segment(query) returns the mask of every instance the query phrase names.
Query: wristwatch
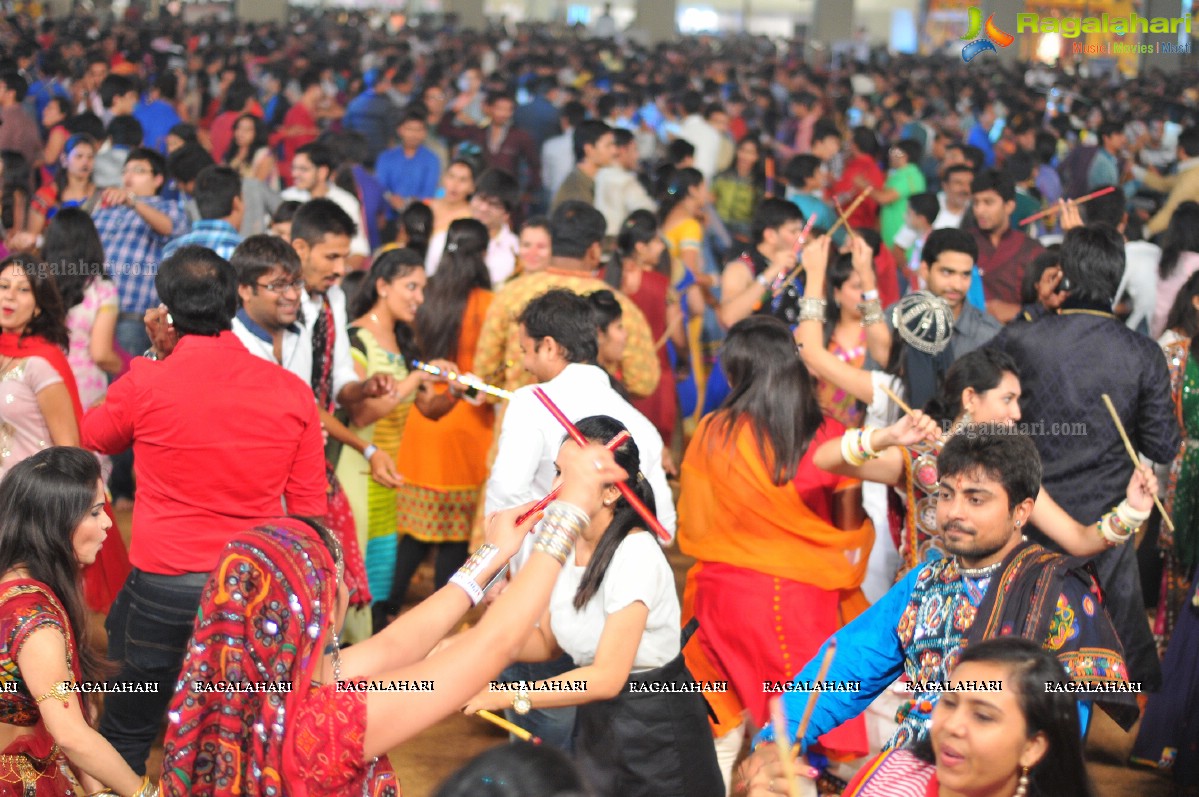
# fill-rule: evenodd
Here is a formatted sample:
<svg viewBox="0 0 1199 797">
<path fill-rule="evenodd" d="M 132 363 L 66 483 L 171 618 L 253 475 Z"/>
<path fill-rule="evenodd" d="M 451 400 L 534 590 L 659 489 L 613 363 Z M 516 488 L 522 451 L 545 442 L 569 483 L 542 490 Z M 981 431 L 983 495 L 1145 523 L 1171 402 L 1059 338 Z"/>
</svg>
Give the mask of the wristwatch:
<svg viewBox="0 0 1199 797">
<path fill-rule="evenodd" d="M 142 356 L 147 359 L 157 361 L 161 359 L 157 351 L 152 347 L 144 352 Z"/>
<path fill-rule="evenodd" d="M 513 709 L 517 714 L 523 716 L 528 714 L 532 708 L 531 698 L 528 690 L 522 687 L 517 692 L 512 701 Z"/>
</svg>

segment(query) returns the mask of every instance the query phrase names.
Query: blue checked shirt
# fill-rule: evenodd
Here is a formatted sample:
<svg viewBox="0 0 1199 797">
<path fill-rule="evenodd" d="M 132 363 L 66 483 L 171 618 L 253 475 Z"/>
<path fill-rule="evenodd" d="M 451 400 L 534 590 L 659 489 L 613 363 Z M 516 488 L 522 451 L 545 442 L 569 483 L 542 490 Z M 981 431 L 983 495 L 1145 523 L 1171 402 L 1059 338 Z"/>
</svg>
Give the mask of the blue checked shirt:
<svg viewBox="0 0 1199 797">
<path fill-rule="evenodd" d="M 117 285 L 120 302 L 120 312 L 140 315 L 159 302 L 155 287 L 155 278 L 164 247 L 171 238 L 187 231 L 188 223 L 180 203 L 157 196 L 149 196 L 138 200 L 167 215 L 172 223 L 172 235 L 156 234 L 134 208 L 123 206 L 101 208 L 94 213 L 93 219 L 105 251 L 106 271 Z"/>
<path fill-rule="evenodd" d="M 210 248 L 227 261 L 242 239 L 237 229 L 223 219 L 202 219 L 193 223 L 190 232 L 172 239 L 163 249 L 162 260 L 169 258 L 178 249 L 183 246 L 196 245 Z"/>
</svg>

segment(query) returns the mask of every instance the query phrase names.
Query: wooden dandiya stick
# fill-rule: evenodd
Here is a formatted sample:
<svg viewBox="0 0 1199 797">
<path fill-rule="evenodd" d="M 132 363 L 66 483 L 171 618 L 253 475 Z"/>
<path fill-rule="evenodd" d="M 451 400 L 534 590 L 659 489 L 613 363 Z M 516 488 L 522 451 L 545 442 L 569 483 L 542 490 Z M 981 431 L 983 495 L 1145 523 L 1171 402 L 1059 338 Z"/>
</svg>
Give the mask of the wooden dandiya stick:
<svg viewBox="0 0 1199 797">
<path fill-rule="evenodd" d="M 886 385 L 880 385 L 881 390 L 906 414 L 909 416 L 913 416 L 914 412 L 903 400 Z"/>
<path fill-rule="evenodd" d="M 873 192 L 873 186 L 867 186 L 854 200 L 840 218 L 827 233 L 830 237 L 844 222 L 851 237 L 853 234 L 852 230 L 849 226 L 848 217 L 852 215 L 860 204 Z"/>
<path fill-rule="evenodd" d="M 1030 216 L 1020 221 L 1017 226 L 1022 227 L 1033 222 L 1052 215 L 1063 209 L 1059 204 L 1046 209 Z M 1076 206 L 1110 193 L 1116 190 L 1115 186 L 1108 186 L 1074 200 L 1073 201 Z"/>
<path fill-rule="evenodd" d="M 561 486 L 555 488 L 547 495 L 540 500 L 531 508 L 516 519 L 515 524 L 517 526 L 521 525 L 530 517 L 537 513 L 542 511 L 560 494 Z M 614 451 L 631 438 L 630 434 L 626 431 L 622 431 L 615 435 L 606 445 L 609 451 Z"/>
<path fill-rule="evenodd" d="M 809 215 L 808 219 L 797 240 L 795 249 L 796 265 L 782 280 L 777 280 L 772 288 L 772 297 L 777 298 L 798 275 L 803 269 L 802 261 L 800 256 L 801 251 L 816 220 L 816 213 Z M 761 301 L 760 299 L 758 305 L 755 309 L 760 309 Z"/>
<path fill-rule="evenodd" d="M 655 516 L 638 497 L 631 487 L 625 482 L 616 482 L 616 486 L 623 496 L 646 523 L 648 528 L 654 532 L 664 544 L 670 542 L 671 537 Z M 548 396 L 541 387 L 534 387 L 533 393 L 562 426 L 569 436 L 580 446 L 586 446 L 588 442 L 574 425 L 554 402 Z"/>
<path fill-rule="evenodd" d="M 802 740 L 806 734 L 807 729 L 819 695 L 819 691 L 813 691 L 809 693 L 795 738 L 797 742 L 792 749 L 792 755 L 797 754 L 799 747 L 798 740 Z M 834 636 L 829 641 L 815 680 L 818 686 L 824 681 L 827 676 L 836 653 L 837 641 Z"/>
<path fill-rule="evenodd" d="M 468 376 L 451 371 L 447 371 L 439 367 L 417 360 L 412 360 L 412 367 L 437 376 L 443 376 L 450 381 L 454 381 L 484 393 L 505 399 L 512 399 L 513 392 L 488 384 Z"/>
<path fill-rule="evenodd" d="M 839 217 L 837 224 L 844 224 L 848 235 L 851 239 L 855 237 L 855 234 L 848 220 L 848 215 L 843 209 L 839 200 L 835 199 L 834 204 L 835 209 Z M 836 230 L 836 225 L 832 228 Z"/>
<path fill-rule="evenodd" d="M 476 712 L 476 716 L 486 720 L 525 741 L 537 745 L 541 744 L 542 740 L 527 730 L 487 710 L 480 710 Z"/>
<path fill-rule="evenodd" d="M 1111 416 L 1128 454 L 1134 465 L 1134 469 L 1140 467 L 1141 463 L 1115 408 L 1108 394 L 1102 394 L 1102 398 Z M 1153 496 L 1154 502 L 1161 515 L 1163 521 L 1171 531 L 1175 530 L 1174 525 L 1156 493 Z"/>
<path fill-rule="evenodd" d="M 782 766 L 789 797 L 801 797 L 791 750 L 786 738 L 786 718 L 781 696 L 777 696 L 770 701 L 769 707 L 775 740 Z"/>
</svg>

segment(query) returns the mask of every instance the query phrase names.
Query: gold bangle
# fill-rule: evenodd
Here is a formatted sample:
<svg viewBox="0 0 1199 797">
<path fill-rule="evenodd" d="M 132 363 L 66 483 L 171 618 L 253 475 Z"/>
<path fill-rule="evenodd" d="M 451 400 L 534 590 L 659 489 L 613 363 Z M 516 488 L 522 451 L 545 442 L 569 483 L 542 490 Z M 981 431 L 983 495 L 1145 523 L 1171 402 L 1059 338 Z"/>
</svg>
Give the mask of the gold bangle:
<svg viewBox="0 0 1199 797">
<path fill-rule="evenodd" d="M 72 693 L 70 686 L 71 681 L 60 681 L 51 688 L 47 693 L 36 699 L 36 703 L 40 704 L 44 701 L 52 698 L 63 703 L 64 708 L 69 707 L 69 698 Z"/>
</svg>

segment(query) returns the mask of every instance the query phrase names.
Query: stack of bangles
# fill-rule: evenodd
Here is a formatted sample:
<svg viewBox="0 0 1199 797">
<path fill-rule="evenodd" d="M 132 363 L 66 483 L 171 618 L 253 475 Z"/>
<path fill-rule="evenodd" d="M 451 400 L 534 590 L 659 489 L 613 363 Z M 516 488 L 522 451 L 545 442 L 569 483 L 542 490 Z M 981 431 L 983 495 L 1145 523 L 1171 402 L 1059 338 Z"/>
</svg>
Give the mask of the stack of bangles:
<svg viewBox="0 0 1199 797">
<path fill-rule="evenodd" d="M 800 322 L 812 320 L 824 322 L 826 318 L 827 300 L 822 298 L 808 297 L 804 297 L 798 300 L 799 314 L 798 318 Z"/>
<path fill-rule="evenodd" d="M 579 507 L 557 499 L 548 506 L 533 548 L 554 558 L 560 564 L 564 565 L 572 550 L 577 537 L 587 526 L 590 521 L 589 515 Z"/>
<path fill-rule="evenodd" d="M 588 525 L 590 518 L 584 510 L 563 501 L 554 501 L 547 506 L 533 549 L 547 554 L 564 565 L 572 550 L 577 537 Z M 489 566 L 500 553 L 498 547 L 490 543 L 486 543 L 477 550 L 470 557 L 448 581 L 466 592 L 474 605 L 478 605 L 495 579 L 485 587 L 480 587 L 478 577 L 489 570 Z"/>
<path fill-rule="evenodd" d="M 142 784 L 138 791 L 134 793 L 133 797 L 158 797 L 159 793 L 159 787 L 151 783 L 149 776 L 145 775 L 143 778 Z M 87 797 L 118 797 L 117 793 L 110 789 L 106 789 L 93 793 Z"/>
<path fill-rule="evenodd" d="M 871 447 L 871 436 L 876 431 L 875 427 L 867 426 L 863 428 L 847 430 L 841 439 L 841 453 L 845 462 L 855 467 L 860 467 L 868 461 L 876 458 L 880 454 Z"/>
<path fill-rule="evenodd" d="M 1116 507 L 1101 518 L 1098 524 L 1098 531 L 1110 548 L 1126 543 L 1150 515 L 1151 511 L 1142 511 L 1133 509 L 1126 498 Z"/>
<path fill-rule="evenodd" d="M 877 290 L 872 290 L 863 292 L 863 302 L 858 304 L 857 307 L 862 314 L 861 325 L 865 326 L 883 321 L 883 311 Z"/>
</svg>

